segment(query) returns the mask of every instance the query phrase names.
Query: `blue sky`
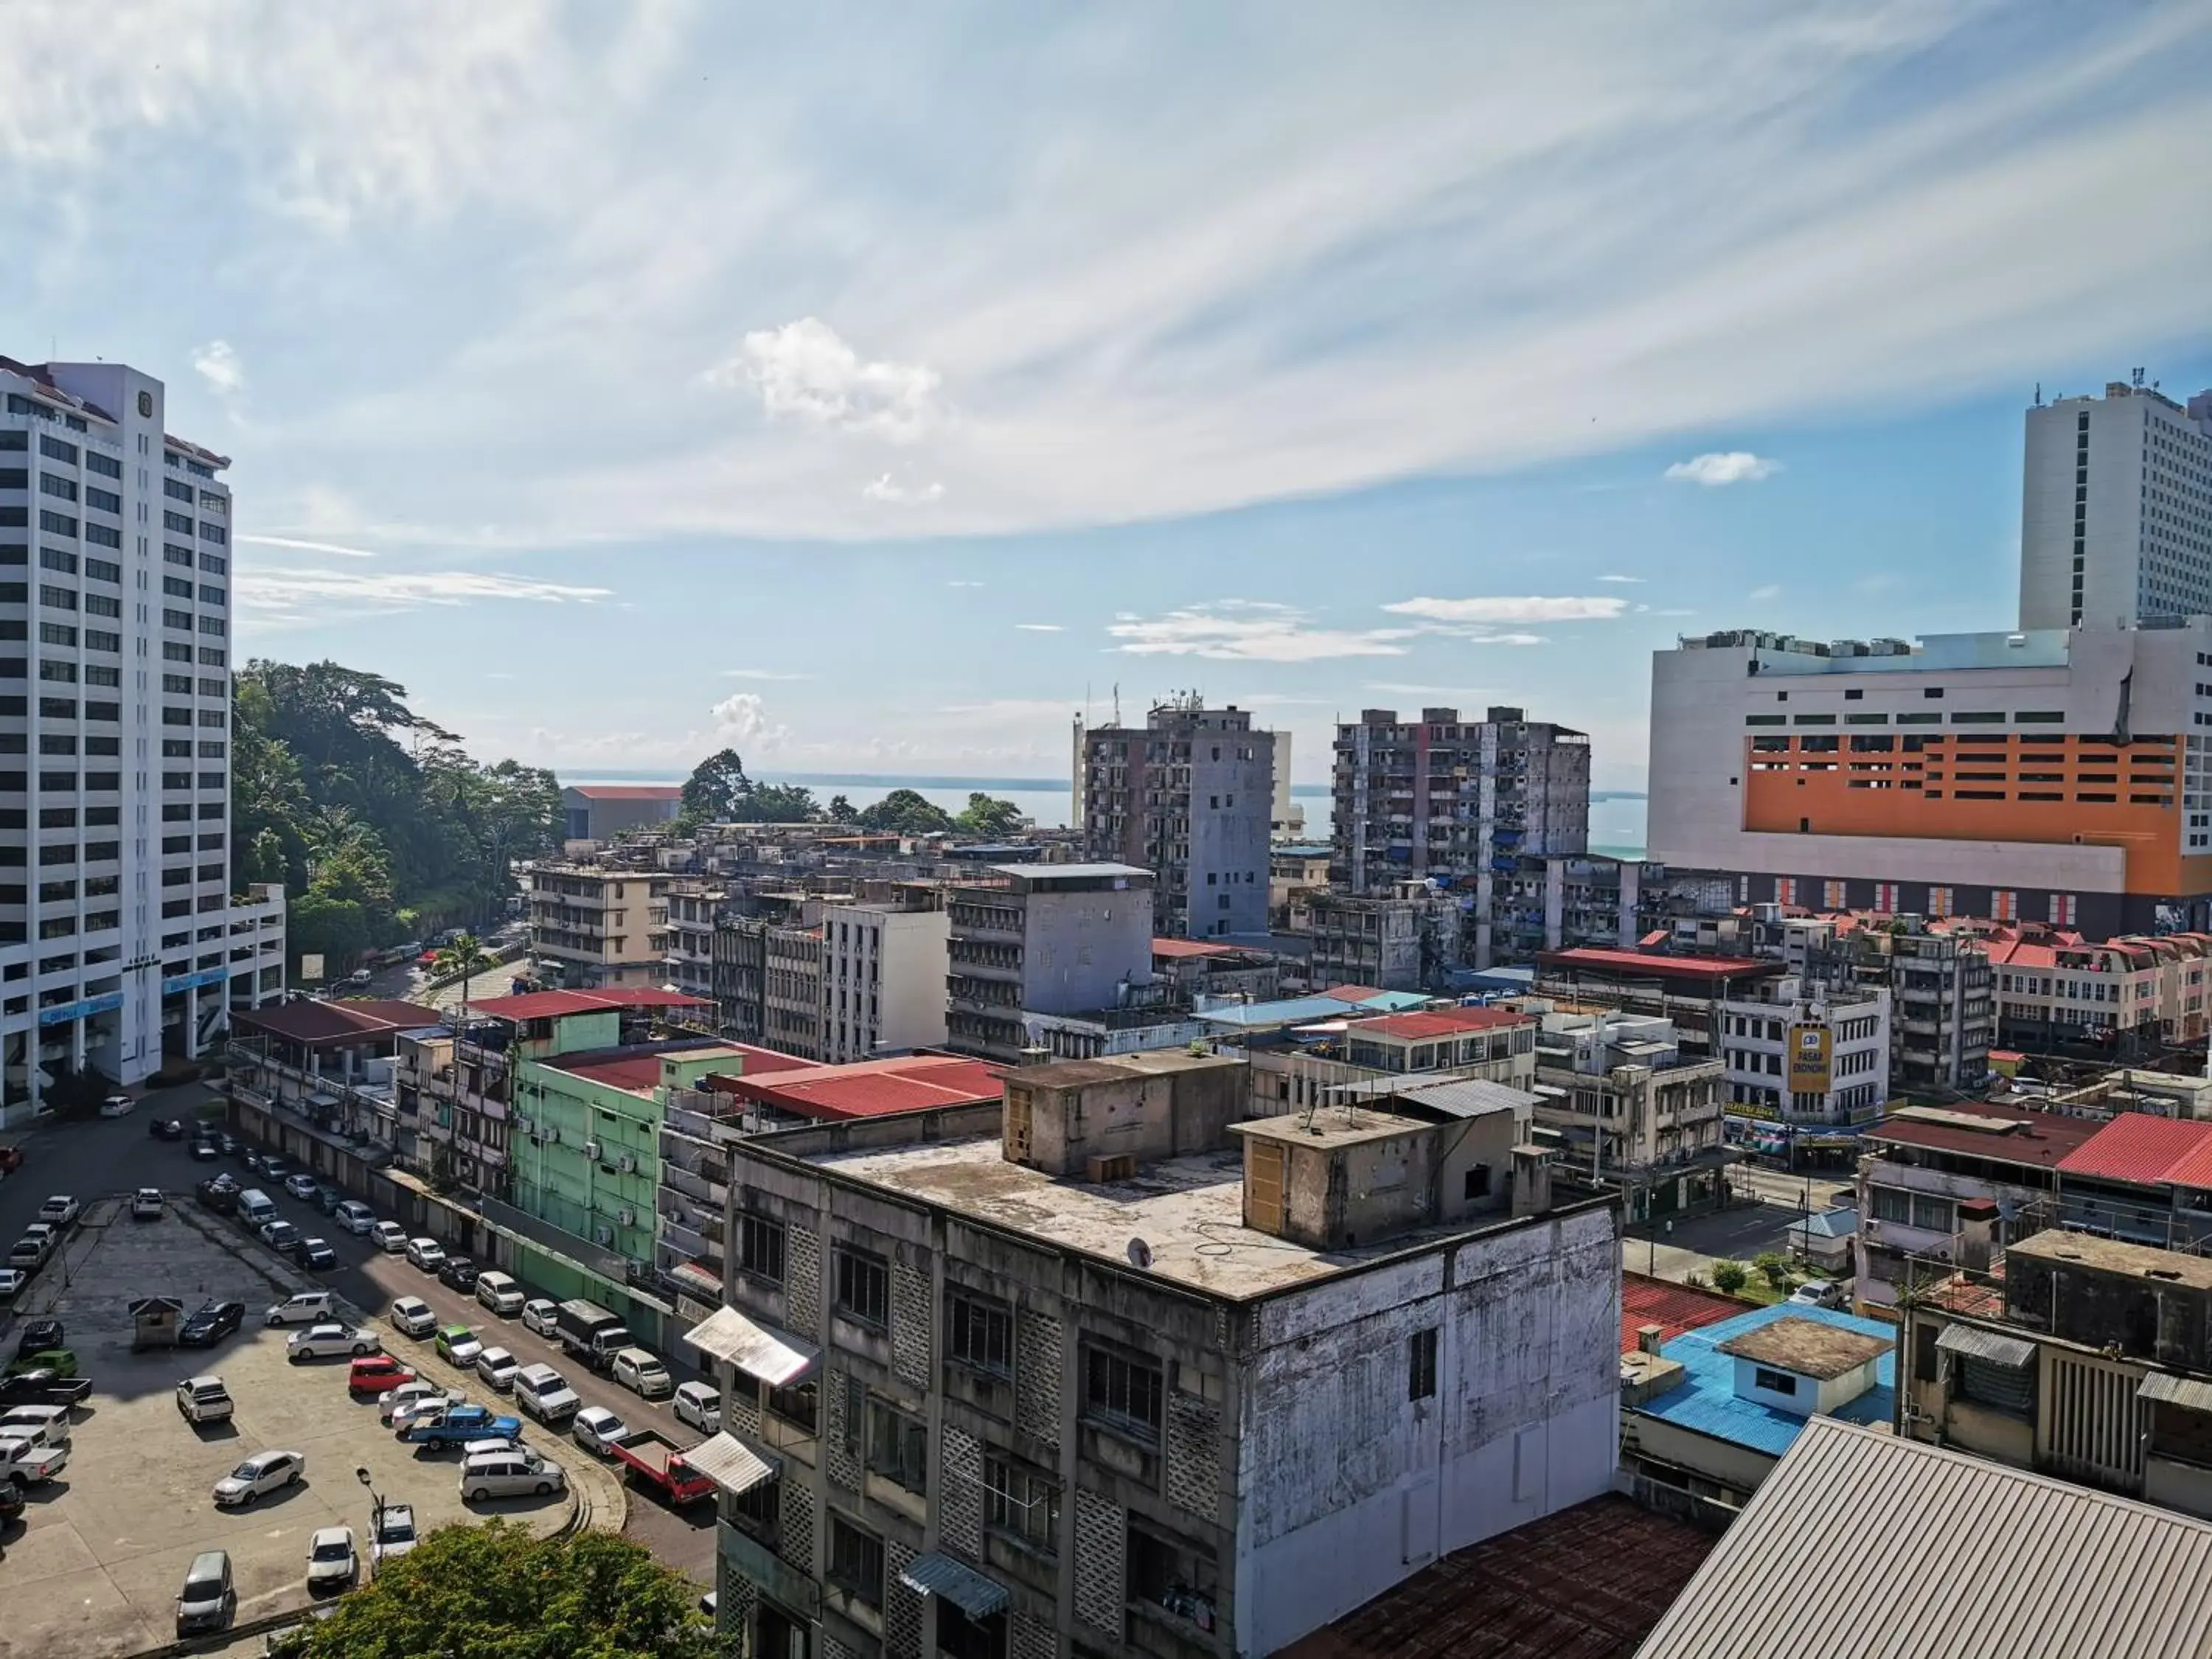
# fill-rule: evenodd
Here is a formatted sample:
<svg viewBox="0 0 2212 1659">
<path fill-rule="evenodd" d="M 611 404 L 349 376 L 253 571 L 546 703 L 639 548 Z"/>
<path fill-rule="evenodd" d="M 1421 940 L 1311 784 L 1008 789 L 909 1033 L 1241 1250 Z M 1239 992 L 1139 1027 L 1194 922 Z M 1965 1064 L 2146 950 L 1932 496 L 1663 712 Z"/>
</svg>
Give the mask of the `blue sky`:
<svg viewBox="0 0 2212 1659">
<path fill-rule="evenodd" d="M 241 640 L 253 653 L 331 657 L 389 674 L 481 750 L 576 769 L 683 766 L 727 740 L 762 770 L 1049 774 L 1064 767 L 1069 714 L 1194 686 L 1293 732 L 1300 780 L 1324 776 L 1329 722 L 1363 706 L 1510 702 L 1591 731 L 1601 787 L 1641 785 L 1649 651 L 1681 632 L 1749 624 L 1828 636 L 2007 626 L 2013 620 L 2021 412 L 2033 391 L 2084 391 L 2142 364 L 2172 392 L 2212 386 L 2205 272 L 2212 249 L 2212 7 L 1980 3 L 1590 5 L 806 8 L 797 16 L 723 5 L 130 3 L 15 3 L 0 34 L 1 353 L 127 359 L 170 382 L 172 426 L 236 458 Z"/>
</svg>

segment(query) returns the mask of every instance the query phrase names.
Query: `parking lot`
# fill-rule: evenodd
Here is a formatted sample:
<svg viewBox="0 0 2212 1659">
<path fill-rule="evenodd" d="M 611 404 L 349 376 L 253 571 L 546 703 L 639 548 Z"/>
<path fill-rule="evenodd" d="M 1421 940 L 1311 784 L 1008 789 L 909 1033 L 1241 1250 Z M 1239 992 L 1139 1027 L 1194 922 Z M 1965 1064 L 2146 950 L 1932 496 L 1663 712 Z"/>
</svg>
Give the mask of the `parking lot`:
<svg viewBox="0 0 2212 1659">
<path fill-rule="evenodd" d="M 45 1271 L 18 1317 L 49 1312 L 64 1322 L 68 1343 L 96 1389 L 74 1423 L 70 1462 L 61 1480 L 31 1490 L 25 1521 L 0 1560 L 0 1656 L 137 1654 L 172 1639 L 174 1597 L 192 1556 L 215 1547 L 232 1553 L 240 1624 L 308 1604 L 304 1579 L 308 1538 L 319 1527 L 349 1525 L 366 1547 L 372 1494 L 414 1505 L 421 1528 L 502 1513 L 549 1531 L 569 1522 L 575 1504 L 568 1495 L 463 1506 L 458 1493 L 459 1456 L 404 1446 L 379 1423 L 373 1401 L 349 1399 L 343 1359 L 293 1366 L 285 1358 L 286 1331 L 263 1328 L 263 1310 L 306 1279 L 225 1219 L 177 1205 L 160 1219 L 133 1222 L 118 1198 L 93 1203 L 64 1256 Z M 171 1296 L 191 1309 L 210 1299 L 240 1298 L 252 1311 L 246 1327 L 210 1350 L 133 1350 L 132 1300 Z M 277 1448 L 304 1455 L 305 1479 L 248 1509 L 218 1510 L 212 1485 L 252 1453 Z M 220 1374 L 237 1406 L 231 1423 L 194 1428 L 179 1415 L 173 1390 L 181 1377 Z M 568 1472 L 574 1487 L 621 1510 L 614 1479 L 570 1443 L 538 1431 L 530 1437 Z M 377 1320 L 371 1325 L 404 1362 L 450 1383 L 462 1379 Z"/>
</svg>

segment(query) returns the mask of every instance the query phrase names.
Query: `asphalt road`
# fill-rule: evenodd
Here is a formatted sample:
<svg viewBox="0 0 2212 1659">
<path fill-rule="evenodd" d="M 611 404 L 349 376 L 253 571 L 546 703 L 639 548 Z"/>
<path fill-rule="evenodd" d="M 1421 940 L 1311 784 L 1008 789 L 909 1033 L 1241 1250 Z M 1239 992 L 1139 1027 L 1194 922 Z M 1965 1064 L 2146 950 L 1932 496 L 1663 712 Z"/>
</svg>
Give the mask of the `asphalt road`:
<svg viewBox="0 0 2212 1659">
<path fill-rule="evenodd" d="M 147 1125 L 156 1118 L 194 1116 L 197 1107 L 221 1103 L 204 1085 L 149 1093 L 128 1118 L 46 1126 L 9 1137 L 26 1149 L 24 1166 L 0 1182 L 0 1241 L 13 1243 L 49 1194 L 67 1192 L 82 1200 L 154 1184 L 188 1203 L 195 1182 L 219 1169 L 245 1176 L 237 1158 L 196 1164 L 180 1145 L 153 1139 Z M 280 1190 L 270 1190 L 282 1214 L 307 1234 L 328 1239 L 338 1258 L 338 1267 L 317 1277 L 374 1318 L 389 1349 L 404 1359 L 416 1346 L 382 1321 L 393 1297 L 408 1293 L 422 1297 L 447 1322 L 467 1322 L 490 1346 L 505 1346 L 524 1363 L 553 1363 L 586 1404 L 609 1407 L 632 1426 L 652 1427 L 684 1445 L 702 1437 L 675 1420 L 666 1401 L 649 1403 L 564 1357 L 554 1345 L 483 1308 L 471 1294 L 455 1291 L 396 1255 L 386 1255 Z M 714 1505 L 701 1504 L 688 1512 L 673 1511 L 633 1482 L 624 1535 L 650 1549 L 659 1559 L 710 1589 L 714 1582 Z M 474 1391 L 475 1399 L 494 1398 L 489 1388 Z M 576 1456 L 588 1455 L 569 1442 L 566 1450 Z M 672 1363 L 680 1378 L 688 1368 Z"/>
</svg>

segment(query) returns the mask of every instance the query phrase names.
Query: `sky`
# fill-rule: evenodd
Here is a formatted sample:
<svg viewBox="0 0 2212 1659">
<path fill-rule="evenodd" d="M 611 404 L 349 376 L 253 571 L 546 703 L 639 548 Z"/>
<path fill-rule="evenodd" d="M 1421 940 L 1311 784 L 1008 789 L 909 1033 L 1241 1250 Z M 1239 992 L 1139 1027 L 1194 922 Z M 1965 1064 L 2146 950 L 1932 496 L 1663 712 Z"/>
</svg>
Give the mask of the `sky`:
<svg viewBox="0 0 2212 1659">
<path fill-rule="evenodd" d="M 1061 775 L 1071 722 L 1193 689 L 1291 732 L 1297 780 L 1325 778 L 1331 722 L 1369 707 L 1514 705 L 1589 732 L 1599 787 L 1643 786 L 1650 653 L 1683 633 L 1747 625 L 1830 638 L 2007 627 L 2014 620 L 2021 412 L 2035 394 L 2089 391 L 2138 367 L 2181 396 L 2212 385 L 2212 4 L 2052 6 L 1978 0 L 1567 4 L 738 6 L 108 0 L 94 30 L 76 0 L 11 0 L 0 40 L 0 355 L 126 361 L 167 382 L 172 428 L 234 458 L 241 651 L 380 671 L 478 751 L 578 771 L 682 767 L 729 743 L 758 771 Z"/>
</svg>

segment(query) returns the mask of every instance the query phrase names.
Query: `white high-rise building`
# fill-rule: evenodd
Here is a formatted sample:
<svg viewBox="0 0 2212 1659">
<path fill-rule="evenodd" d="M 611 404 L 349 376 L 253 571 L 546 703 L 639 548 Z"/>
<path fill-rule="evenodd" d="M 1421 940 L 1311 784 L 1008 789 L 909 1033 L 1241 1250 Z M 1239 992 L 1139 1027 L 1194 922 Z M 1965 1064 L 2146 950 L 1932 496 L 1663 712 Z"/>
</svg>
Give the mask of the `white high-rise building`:
<svg viewBox="0 0 2212 1659">
<path fill-rule="evenodd" d="M 52 1073 L 90 1067 L 117 1084 L 141 1083 L 169 1055 L 196 1056 L 222 1032 L 227 1009 L 282 995 L 284 959 L 282 889 L 257 889 L 234 905 L 230 877 L 231 504 L 222 456 L 165 434 L 163 383 L 118 363 L 22 364 L 0 356 L 0 1124 L 36 1115 Z"/>
<path fill-rule="evenodd" d="M 2070 396 L 2027 412 L 2022 520 L 2020 627 L 2025 630 L 2134 624 L 2139 618 L 2212 614 L 2212 392 L 2199 393 L 2185 406 L 2141 383 L 2112 382 L 2102 398 Z"/>
</svg>

